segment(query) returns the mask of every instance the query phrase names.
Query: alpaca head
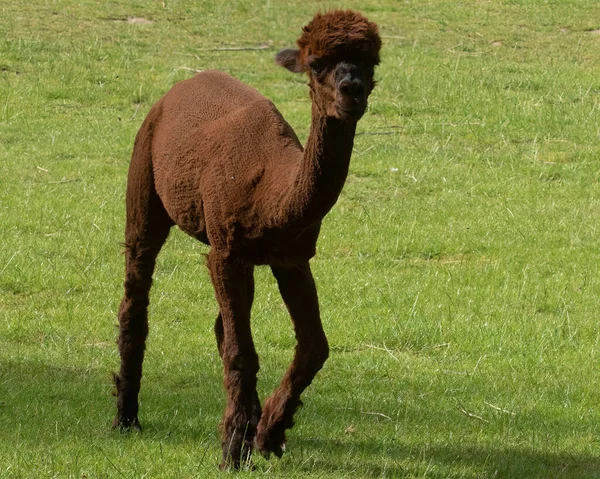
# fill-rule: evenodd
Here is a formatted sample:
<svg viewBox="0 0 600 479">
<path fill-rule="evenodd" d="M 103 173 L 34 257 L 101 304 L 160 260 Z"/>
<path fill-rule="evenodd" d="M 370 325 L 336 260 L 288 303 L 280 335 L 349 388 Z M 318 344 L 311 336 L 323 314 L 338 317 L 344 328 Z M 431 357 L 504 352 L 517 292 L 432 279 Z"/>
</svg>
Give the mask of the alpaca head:
<svg viewBox="0 0 600 479">
<path fill-rule="evenodd" d="M 342 120 L 355 121 L 361 118 L 366 109 L 368 97 L 375 85 L 374 68 L 379 62 L 379 54 L 381 42 L 376 24 L 368 21 L 364 16 L 353 11 L 336 10 L 322 14 L 318 14 L 303 29 L 302 35 L 297 41 L 298 49 L 287 49 L 277 53 L 276 62 L 294 73 L 308 73 L 312 102 L 325 114 Z"/>
</svg>

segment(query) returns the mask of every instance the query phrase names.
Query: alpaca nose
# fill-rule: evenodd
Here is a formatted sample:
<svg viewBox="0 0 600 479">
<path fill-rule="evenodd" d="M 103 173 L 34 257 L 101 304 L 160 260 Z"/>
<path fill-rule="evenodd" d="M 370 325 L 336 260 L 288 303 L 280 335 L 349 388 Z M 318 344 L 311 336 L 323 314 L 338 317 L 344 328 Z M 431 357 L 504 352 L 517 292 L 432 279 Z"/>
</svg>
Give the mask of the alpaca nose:
<svg viewBox="0 0 600 479">
<path fill-rule="evenodd" d="M 361 80 L 357 78 L 351 78 L 349 74 L 348 76 L 341 81 L 338 86 L 340 92 L 346 95 L 354 97 L 359 97 L 363 96 L 365 89 L 363 84 Z"/>
<path fill-rule="evenodd" d="M 349 63 L 343 62 L 338 65 L 336 72 L 336 77 L 338 89 L 342 94 L 354 97 L 355 98 L 364 96 L 365 90 L 364 84 L 359 74 L 358 67 Z"/>
</svg>

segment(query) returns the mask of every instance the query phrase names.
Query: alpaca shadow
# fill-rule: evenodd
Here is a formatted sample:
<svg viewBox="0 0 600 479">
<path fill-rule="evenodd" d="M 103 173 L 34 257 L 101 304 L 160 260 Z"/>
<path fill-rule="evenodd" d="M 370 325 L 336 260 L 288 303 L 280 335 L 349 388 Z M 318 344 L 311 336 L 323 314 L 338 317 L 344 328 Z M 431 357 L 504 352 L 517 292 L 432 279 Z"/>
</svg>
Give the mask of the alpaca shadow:
<svg viewBox="0 0 600 479">
<path fill-rule="evenodd" d="M 280 465 L 282 470 L 315 474 L 341 473 L 348 477 L 429 477 L 433 478 L 462 477 L 532 478 L 541 477 L 591 478 L 600 476 L 600 456 L 589 454 L 554 453 L 524 448 L 482 445 L 407 444 L 401 438 L 383 449 L 381 442 L 349 436 L 342 441 L 302 437 L 293 431 L 289 435 L 288 451 Z M 0 421 L 4 426 L 0 431 L 0 441 L 9 445 L 16 440 L 14 431 L 19 429 L 19 441 L 38 445 L 41 436 L 58 437 L 65 435 L 83 440 L 94 438 L 105 440 L 119 436 L 109 428 L 115 409 L 108 372 L 104 368 L 62 367 L 31 360 L 19 361 L 0 361 Z M 143 428 L 142 440 L 172 443 L 195 443 L 199 445 L 198 455 L 206 448 L 210 457 L 219 444 L 218 427 L 224 402 L 224 392 L 221 387 L 206 388 L 206 384 L 220 385 L 219 371 L 208 368 L 202 375 L 183 375 L 177 383 L 167 381 L 168 373 L 158 373 L 159 377 L 172 384 L 167 388 L 159 388 L 148 381 L 141 419 Z M 192 417 L 191 404 L 198 404 L 197 417 Z M 276 459 L 271 459 L 267 465 L 258 467 L 270 468 Z M 354 451 L 356 459 L 345 460 Z"/>
<path fill-rule="evenodd" d="M 104 367 L 66 366 L 50 365 L 41 361 L 31 360 L 0 360 L 0 422 L 5 426 L 0 429 L 0 442 L 4 439 L 9 443 L 15 440 L 14 431 L 20 429 L 20 440 L 33 443 L 39 442 L 39 437 L 48 431 L 54 436 L 64 434 L 82 439 L 119 437 L 118 432 L 111 430 L 111 423 L 116 411 L 116 401 L 112 394 L 114 390 L 109 370 Z M 224 393 L 220 386 L 222 380 L 216 371 L 207 370 L 202 376 L 185 376 L 185 381 L 189 386 L 177 383 L 177 388 L 164 388 L 149 381 L 143 399 L 141 417 L 144 440 L 167 440 L 175 442 L 203 442 L 209 437 L 218 442 L 218 427 L 224 401 Z M 193 411 L 191 404 L 199 405 L 196 417 L 190 418 Z M 214 384 L 215 388 L 205 388 L 206 383 Z"/>
<path fill-rule="evenodd" d="M 89 437 L 89 429 L 78 427 L 78 424 L 96 422 L 96 417 L 102 409 L 101 398 L 110 393 L 105 383 L 98 381 L 98 372 L 91 368 L 49 365 L 33 359 L 26 359 L 21 361 L 9 360 L 0 361 L 0 421 L 5 426 L 0 429 L 0 441 L 5 433 L 9 443 L 15 439 L 14 430 L 19 429 L 19 440 L 37 442 L 45 430 L 53 431 L 57 434 L 66 433 L 79 435 L 79 430 L 83 437 Z"/>
<path fill-rule="evenodd" d="M 332 440 L 297 438 L 291 445 L 294 457 L 293 468 L 312 473 L 316 471 L 341 473 L 349 477 L 391 477 L 395 478 L 410 477 L 449 478 L 447 477 L 476 478 L 485 477 L 519 479 L 560 477 L 565 478 L 600 478 L 600 456 L 589 454 L 560 454 L 522 448 L 464 445 L 447 445 L 423 444 L 421 448 L 399 442 L 382 450 L 381 444 L 368 441 L 352 440 L 351 443 Z M 339 458 L 348 457 L 349 451 L 356 451 L 360 457 L 373 458 L 362 463 L 358 460 L 343 461 Z M 312 451 L 319 451 L 319 455 L 315 455 Z"/>
</svg>

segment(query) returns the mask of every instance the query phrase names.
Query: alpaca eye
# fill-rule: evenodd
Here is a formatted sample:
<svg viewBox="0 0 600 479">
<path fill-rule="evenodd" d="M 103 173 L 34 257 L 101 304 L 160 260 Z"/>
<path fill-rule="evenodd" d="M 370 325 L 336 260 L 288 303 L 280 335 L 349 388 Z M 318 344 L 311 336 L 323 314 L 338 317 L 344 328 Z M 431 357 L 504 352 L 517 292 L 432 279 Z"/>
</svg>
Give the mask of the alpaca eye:
<svg viewBox="0 0 600 479">
<path fill-rule="evenodd" d="M 318 75 L 322 74 L 325 69 L 325 63 L 321 61 L 314 61 L 310 63 L 310 67 L 314 75 Z"/>
</svg>

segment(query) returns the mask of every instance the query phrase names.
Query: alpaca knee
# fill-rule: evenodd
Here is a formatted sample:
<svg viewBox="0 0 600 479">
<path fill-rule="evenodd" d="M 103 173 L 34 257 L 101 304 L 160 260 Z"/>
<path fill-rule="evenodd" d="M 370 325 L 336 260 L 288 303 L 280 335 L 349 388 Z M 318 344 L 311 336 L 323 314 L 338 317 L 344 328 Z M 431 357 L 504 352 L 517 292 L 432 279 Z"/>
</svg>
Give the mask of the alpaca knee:
<svg viewBox="0 0 600 479">
<path fill-rule="evenodd" d="M 323 366 L 329 356 L 329 347 L 328 342 L 324 334 L 316 341 L 313 337 L 310 347 L 307 352 L 307 363 L 308 369 L 316 374 Z"/>
<path fill-rule="evenodd" d="M 228 354 L 224 352 L 223 360 L 228 371 L 233 372 L 241 372 L 248 375 L 256 375 L 259 370 L 259 365 L 257 353 L 248 353 Z"/>
</svg>

